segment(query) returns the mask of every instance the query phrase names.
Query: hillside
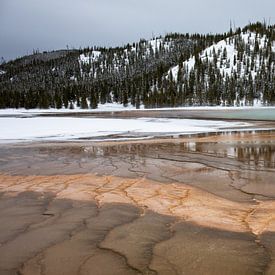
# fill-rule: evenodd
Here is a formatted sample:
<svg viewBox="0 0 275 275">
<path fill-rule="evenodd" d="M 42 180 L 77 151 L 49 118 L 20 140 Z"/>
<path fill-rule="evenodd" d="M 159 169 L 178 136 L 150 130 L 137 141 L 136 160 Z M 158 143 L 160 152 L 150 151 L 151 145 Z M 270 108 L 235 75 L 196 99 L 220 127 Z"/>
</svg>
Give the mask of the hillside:
<svg viewBox="0 0 275 275">
<path fill-rule="evenodd" d="M 207 48 L 201 52 L 176 66 L 172 67 L 167 74 L 167 78 L 175 85 L 174 89 L 179 90 L 188 95 L 191 91 L 191 97 L 185 96 L 185 100 L 189 100 L 189 104 L 232 105 L 251 105 L 260 104 L 265 105 L 272 104 L 275 100 L 275 88 L 274 84 L 275 70 L 275 51 L 274 28 L 266 29 L 262 29 L 261 26 L 249 28 L 245 28 L 240 32 L 233 35 Z"/>
<path fill-rule="evenodd" d="M 10 62 L 0 65 L 0 108 L 73 108 L 77 106 L 81 108 L 96 108 L 99 103 L 103 104 L 112 102 L 121 103 L 126 107 L 129 103 L 137 108 L 142 104 L 146 107 L 166 107 L 198 105 L 251 105 L 255 104 L 272 105 L 275 101 L 275 27 L 257 23 L 224 34 L 212 35 L 169 34 L 163 37 L 159 37 L 149 40 L 142 39 L 138 42 L 115 48 L 94 47 L 76 50 L 64 50 L 40 53 L 20 58 Z"/>
</svg>

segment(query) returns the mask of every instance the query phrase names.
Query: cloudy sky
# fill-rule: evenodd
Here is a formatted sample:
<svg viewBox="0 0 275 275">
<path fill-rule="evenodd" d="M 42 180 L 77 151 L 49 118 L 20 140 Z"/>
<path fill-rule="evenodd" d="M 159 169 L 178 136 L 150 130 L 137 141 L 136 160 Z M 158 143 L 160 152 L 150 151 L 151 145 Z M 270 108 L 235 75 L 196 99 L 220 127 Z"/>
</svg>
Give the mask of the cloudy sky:
<svg viewBox="0 0 275 275">
<path fill-rule="evenodd" d="M 82 46 L 90 46 L 94 45 L 105 46 L 112 46 L 121 45 L 125 43 L 137 41 L 141 38 L 149 38 L 153 35 L 164 34 L 168 32 L 194 32 L 205 33 L 210 32 L 214 33 L 228 31 L 231 19 L 238 26 L 243 26 L 250 22 L 266 19 L 270 24 L 275 24 L 275 0 L 269 0 L 192 0 L 75 0 L 0 0 L 0 55 L 7 60 L 30 53 L 35 49 L 41 50 L 39 51 L 66 48 L 66 46 L 78 48 Z"/>
</svg>

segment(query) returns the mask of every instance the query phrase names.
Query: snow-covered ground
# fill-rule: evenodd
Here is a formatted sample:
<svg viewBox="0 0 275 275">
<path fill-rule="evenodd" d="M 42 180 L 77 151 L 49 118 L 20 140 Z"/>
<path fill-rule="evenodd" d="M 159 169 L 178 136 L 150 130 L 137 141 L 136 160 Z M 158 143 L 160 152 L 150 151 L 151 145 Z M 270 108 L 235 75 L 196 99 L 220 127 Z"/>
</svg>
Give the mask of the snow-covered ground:
<svg viewBox="0 0 275 275">
<path fill-rule="evenodd" d="M 26 109 L 22 108 L 16 109 L 0 109 L 0 116 L 19 115 L 25 115 L 49 113 L 70 113 L 103 112 L 127 111 L 154 111 L 152 110 L 159 111 L 188 110 L 246 110 L 274 110 L 275 113 L 275 106 L 263 107 L 265 106 L 247 106 L 237 107 L 231 106 L 233 107 L 215 106 L 204 106 L 182 107 L 155 108 L 144 109 L 144 105 L 141 105 L 140 109 L 136 109 L 135 107 L 131 105 L 124 107 L 123 104 L 113 103 L 108 103 L 104 104 L 99 104 L 97 109 L 82 109 L 78 108 L 72 109 L 64 109 L 66 108 L 56 109 L 52 108 L 48 109 Z"/>
<path fill-rule="evenodd" d="M 70 140 L 80 138 L 99 137 L 103 136 L 107 138 L 111 135 L 118 134 L 123 137 L 129 135 L 138 137 L 143 133 L 145 138 L 152 136 L 167 135 L 188 134 L 212 132 L 220 131 L 229 128 L 246 126 L 250 124 L 239 122 L 231 122 L 204 120 L 182 119 L 139 118 L 137 119 L 118 119 L 96 118 L 83 118 L 61 117 L 34 117 L 26 118 L 2 117 L 0 120 L 0 142 L 11 142 L 33 140 Z"/>
<path fill-rule="evenodd" d="M 64 108 L 58 109 L 51 108 L 47 109 L 37 109 L 39 108 L 33 109 L 26 109 L 22 108 L 16 109 L 10 109 L 8 108 L 4 109 L 0 109 L 0 115 L 18 115 L 31 114 L 52 113 L 75 113 L 96 112 L 106 112 L 123 111 L 136 110 L 135 106 L 130 105 L 126 107 L 123 106 L 123 104 L 113 103 L 108 103 L 104 104 L 99 104 L 97 109 L 85 109 L 77 108 L 77 107 L 73 109 Z M 141 110 L 145 107 L 141 106 Z"/>
</svg>

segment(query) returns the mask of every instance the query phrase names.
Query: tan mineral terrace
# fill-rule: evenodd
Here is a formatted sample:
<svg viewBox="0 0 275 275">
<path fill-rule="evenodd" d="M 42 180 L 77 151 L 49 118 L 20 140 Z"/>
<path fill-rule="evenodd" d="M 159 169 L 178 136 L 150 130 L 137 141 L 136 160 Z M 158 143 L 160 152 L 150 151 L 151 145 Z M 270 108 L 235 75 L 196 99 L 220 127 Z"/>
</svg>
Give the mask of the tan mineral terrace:
<svg viewBox="0 0 275 275">
<path fill-rule="evenodd" d="M 94 142 L 29 143 L 0 145 L 0 275 L 69 275 L 158 274 L 162 275 L 197 274 L 275 274 L 275 146 L 274 131 L 253 132 L 253 131 L 170 139 L 156 139 L 148 141 Z"/>
<path fill-rule="evenodd" d="M 0 182 L 1 201 L 7 203 L 6 215 L 17 218 L 11 223 L 8 217 L 1 217 L 2 229 L 9 228 L 10 232 L 2 231 L 0 237 L 6 237 L 4 242 L 0 244 L 0 266 L 3 268 L 1 274 L 12 274 L 10 270 L 19 270 L 19 274 L 183 274 L 195 271 L 199 274 L 218 274 L 224 269 L 223 274 L 257 274 L 268 261 L 264 246 L 260 243 L 262 234 L 274 232 L 275 228 L 275 201 L 256 201 L 252 203 L 241 203 L 228 200 L 190 186 L 176 183 L 164 184 L 143 178 L 134 179 L 111 176 L 99 176 L 91 174 L 42 176 L 13 176 L 1 173 Z M 42 205 L 41 216 L 37 217 L 35 213 L 42 202 L 49 200 L 45 206 Z M 16 228 L 22 221 L 23 214 L 25 224 L 23 228 Z M 233 234 L 245 234 L 249 237 L 237 237 Z M 219 236 L 222 232 L 229 232 L 229 236 Z M 248 248 L 253 255 L 245 255 Z M 240 262 L 236 261 L 238 257 L 245 257 Z M 214 263 L 222 259 L 223 263 Z M 137 207 L 138 213 L 131 205 Z M 202 232 L 197 228 L 205 228 Z"/>
<path fill-rule="evenodd" d="M 123 178 L 111 176 L 98 176 L 91 174 L 43 176 L 11 176 L 2 174 L 0 177 L 0 192 L 5 192 L 5 196 L 15 196 L 22 192 L 27 192 L 52 193 L 56 199 L 68 199 L 78 201 L 95 201 L 100 208 L 102 205 L 112 203 L 131 204 L 143 209 L 148 209 L 160 214 L 165 215 L 173 216 L 198 225 L 223 230 L 238 232 L 245 232 L 250 231 L 256 235 L 262 234 L 264 231 L 275 232 L 275 200 L 269 201 L 255 201 L 255 203 L 240 203 L 231 201 L 187 185 L 174 183 L 165 185 L 145 178 L 135 179 Z"/>
</svg>

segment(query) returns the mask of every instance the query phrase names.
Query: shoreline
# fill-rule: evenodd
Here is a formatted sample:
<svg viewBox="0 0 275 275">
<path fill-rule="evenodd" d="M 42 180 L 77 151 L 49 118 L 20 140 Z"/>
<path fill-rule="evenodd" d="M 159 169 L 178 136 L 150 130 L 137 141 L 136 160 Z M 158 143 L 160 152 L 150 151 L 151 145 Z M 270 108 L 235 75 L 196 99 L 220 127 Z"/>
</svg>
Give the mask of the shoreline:
<svg viewBox="0 0 275 275">
<path fill-rule="evenodd" d="M 108 145 L 113 144 L 139 144 L 168 143 L 173 142 L 177 143 L 186 142 L 202 142 L 227 141 L 233 141 L 231 140 L 239 141 L 250 140 L 250 137 L 246 138 L 247 135 L 258 138 L 261 135 L 270 137 L 270 139 L 275 138 L 275 122 L 273 129 L 272 125 L 264 124 L 267 128 L 261 126 L 263 125 L 259 125 L 253 124 L 254 128 L 247 128 L 235 129 L 221 130 L 214 132 L 191 133 L 181 134 L 179 133 L 163 135 L 159 135 L 153 136 L 151 132 L 146 136 L 136 136 L 130 137 L 120 136 L 119 134 L 115 137 L 94 137 L 54 140 L 56 139 L 50 140 L 46 139 L 36 140 L 28 139 L 22 140 L 0 140 L 0 146 L 13 145 L 27 145 L 31 146 L 37 144 L 50 144 L 50 143 L 58 145 L 59 144 L 69 144 L 73 146 L 75 144 L 92 144 L 100 146 L 106 144 Z M 247 127 L 251 127 L 249 124 Z"/>
</svg>

